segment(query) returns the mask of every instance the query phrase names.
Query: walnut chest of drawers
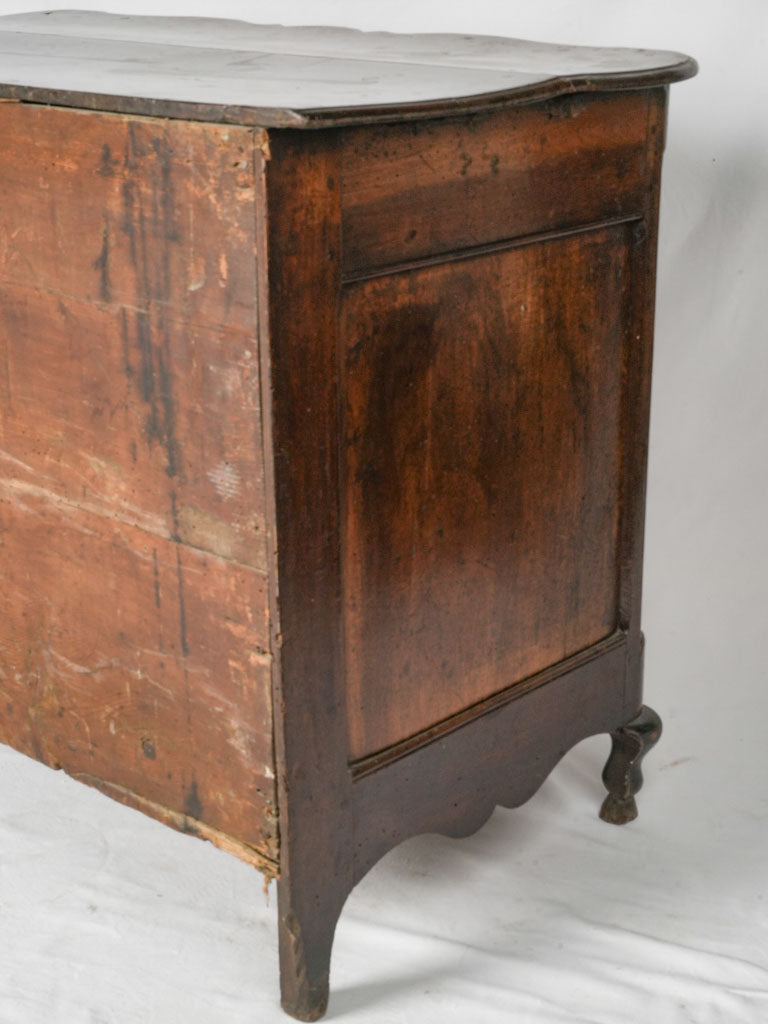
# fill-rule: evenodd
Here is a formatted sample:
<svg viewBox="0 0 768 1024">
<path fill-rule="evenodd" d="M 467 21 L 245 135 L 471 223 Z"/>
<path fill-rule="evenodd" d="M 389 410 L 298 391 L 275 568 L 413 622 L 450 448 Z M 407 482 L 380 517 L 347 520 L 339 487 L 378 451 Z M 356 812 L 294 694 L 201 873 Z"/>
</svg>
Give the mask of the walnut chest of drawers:
<svg viewBox="0 0 768 1024">
<path fill-rule="evenodd" d="M 658 200 L 668 84 L 695 73 L 692 60 L 670 53 L 569 48 L 480 37 L 364 35 L 353 31 L 262 27 L 219 21 L 130 18 L 70 12 L 0 18 L 0 570 L 0 740 L 169 824 L 212 841 L 278 878 L 283 1006 L 297 1018 L 313 1020 L 325 1010 L 332 934 L 346 896 L 359 878 L 393 845 L 420 831 L 468 835 L 500 804 L 513 807 L 530 797 L 566 750 L 591 733 L 613 734 L 603 818 L 619 823 L 633 818 L 642 756 L 659 735 L 660 721 L 642 702 L 641 568 Z"/>
</svg>

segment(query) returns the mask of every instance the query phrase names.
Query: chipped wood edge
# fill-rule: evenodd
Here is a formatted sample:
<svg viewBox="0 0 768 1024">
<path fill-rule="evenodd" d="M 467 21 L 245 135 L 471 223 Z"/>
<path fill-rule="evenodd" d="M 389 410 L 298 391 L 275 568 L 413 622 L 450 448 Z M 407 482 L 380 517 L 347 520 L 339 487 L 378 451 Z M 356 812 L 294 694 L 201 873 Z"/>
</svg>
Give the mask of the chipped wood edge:
<svg viewBox="0 0 768 1024">
<path fill-rule="evenodd" d="M 173 810 L 135 793 L 127 788 L 84 772 L 70 773 L 72 778 L 95 788 L 104 794 L 122 803 L 182 832 L 210 842 L 218 848 L 237 857 L 262 872 L 267 880 L 279 878 L 279 865 L 255 848 L 236 839 L 184 813 Z"/>
</svg>

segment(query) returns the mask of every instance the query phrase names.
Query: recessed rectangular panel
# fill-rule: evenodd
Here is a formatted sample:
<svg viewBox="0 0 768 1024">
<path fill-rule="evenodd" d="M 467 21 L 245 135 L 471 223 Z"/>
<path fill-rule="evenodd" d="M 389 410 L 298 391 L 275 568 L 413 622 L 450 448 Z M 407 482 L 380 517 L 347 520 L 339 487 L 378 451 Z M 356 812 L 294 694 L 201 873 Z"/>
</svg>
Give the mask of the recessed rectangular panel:
<svg viewBox="0 0 768 1024">
<path fill-rule="evenodd" d="M 342 307 L 342 365 L 344 626 L 350 753 L 356 760 L 399 742 L 605 637 L 616 627 L 617 552 L 624 291 L 628 276 L 627 226 L 611 227 L 353 284 L 345 289 Z"/>
</svg>

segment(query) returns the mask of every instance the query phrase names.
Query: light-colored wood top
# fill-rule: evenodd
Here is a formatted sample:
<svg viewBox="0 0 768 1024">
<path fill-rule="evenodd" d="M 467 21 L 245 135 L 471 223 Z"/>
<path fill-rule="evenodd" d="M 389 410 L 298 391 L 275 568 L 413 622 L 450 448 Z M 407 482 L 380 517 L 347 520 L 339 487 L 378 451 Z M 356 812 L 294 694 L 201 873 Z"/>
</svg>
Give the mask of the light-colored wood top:
<svg viewBox="0 0 768 1024">
<path fill-rule="evenodd" d="M 263 26 L 232 20 L 128 16 L 84 11 L 54 11 L 0 17 L 0 96 L 100 109 L 283 127 L 306 127 L 440 115 L 504 104 L 521 103 L 569 92 L 624 89 L 681 80 L 696 73 L 696 62 L 678 53 L 645 50 L 564 46 L 485 36 L 364 33 L 352 29 Z"/>
</svg>

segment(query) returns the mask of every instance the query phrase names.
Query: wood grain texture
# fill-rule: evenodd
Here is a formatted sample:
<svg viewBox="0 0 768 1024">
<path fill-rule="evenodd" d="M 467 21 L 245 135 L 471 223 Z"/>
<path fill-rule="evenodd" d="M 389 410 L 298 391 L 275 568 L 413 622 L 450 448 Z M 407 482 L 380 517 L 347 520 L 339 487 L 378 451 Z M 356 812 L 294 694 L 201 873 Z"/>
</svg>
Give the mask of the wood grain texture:
<svg viewBox="0 0 768 1024">
<path fill-rule="evenodd" d="M 255 325 L 255 264 L 250 257 L 254 250 L 254 143 L 264 135 L 247 128 L 99 114 L 23 104 L 5 104 L 0 108 L 3 172 L 0 182 L 1 274 L 4 281 L 27 283 L 34 267 L 34 283 L 42 289 L 107 305 L 122 304 L 144 310 L 155 307 L 169 319 L 180 318 L 222 330 L 253 332 Z"/>
<path fill-rule="evenodd" d="M 0 485 L 0 529 L 3 584 L 0 623 L 0 739 L 11 746 L 74 775 L 84 773 L 119 785 L 171 810 L 183 812 L 276 858 L 269 675 L 265 588 L 261 574 L 57 501 L 46 493 L 7 483 Z"/>
<path fill-rule="evenodd" d="M 3 525 L 0 666 L 4 741 L 70 772 L 146 800 L 173 821 L 228 836 L 277 861 L 258 354 L 256 340 L 255 165 L 263 160 L 258 132 L 3 104 L 0 123 L 6 143 L 0 156 L 0 511 Z"/>
<path fill-rule="evenodd" d="M 628 228 L 617 226 L 455 263 L 382 278 L 346 287 L 343 300 L 344 554 L 346 668 L 350 754 L 357 759 L 398 742 L 607 636 L 616 627 L 619 434 Z"/>
<path fill-rule="evenodd" d="M 594 648 L 594 656 L 564 670 L 543 684 L 468 722 L 448 736 L 444 736 L 357 780 L 353 792 L 356 819 L 361 823 L 353 852 L 355 881 L 360 879 L 387 851 L 415 834 L 431 832 L 458 838 L 472 834 L 486 822 L 496 806 L 515 807 L 530 799 L 566 752 L 586 737 L 611 730 L 635 715 L 635 707 L 624 703 L 622 682 L 628 666 L 625 637 L 620 636 Z"/>
<path fill-rule="evenodd" d="M 461 35 L 400 35 L 333 28 L 266 26 L 217 19 L 142 18 L 93 12 L 63 11 L 6 16 L 0 20 L 1 94 L 28 100 L 167 117 L 228 121 L 278 127 L 308 127 L 435 116 L 535 100 L 576 91 L 606 91 L 667 83 L 695 75 L 696 63 L 682 54 L 661 51 L 563 46 L 492 37 Z"/>
<path fill-rule="evenodd" d="M 342 134 L 342 209 L 344 240 L 343 271 L 352 277 L 377 268 L 522 236 L 635 215 L 643 205 L 646 182 L 647 131 L 653 94 L 632 92 L 602 97 L 583 95 L 563 97 L 532 107 L 452 121 L 425 123 L 395 132 L 385 126 L 358 127 Z"/>
<path fill-rule="evenodd" d="M 618 821 L 631 812 L 642 689 L 641 572 L 658 201 L 667 83 L 693 74 L 696 64 L 676 54 L 582 49 L 476 37 L 408 37 L 191 19 L 148 19 L 65 11 L 0 19 L 0 133 L 0 739 L 175 827 L 213 841 L 277 878 L 282 1001 L 289 1014 L 312 1021 L 325 1012 L 335 923 L 355 882 L 395 844 L 423 831 L 466 836 L 500 804 L 515 806 L 529 797 L 571 745 L 598 731 L 621 737 L 608 770 Z"/>
<path fill-rule="evenodd" d="M 347 765 L 342 654 L 339 634 L 342 590 L 339 535 L 338 306 L 341 249 L 339 195 L 338 139 L 331 133 L 279 133 L 271 139 L 271 158 L 265 169 L 268 217 L 260 225 L 259 250 L 262 288 L 269 293 L 268 306 L 262 302 L 260 340 L 264 380 L 271 384 L 265 406 L 265 447 L 269 494 L 272 629 L 275 654 L 275 734 L 280 812 L 281 866 L 278 899 L 282 1005 L 301 1020 L 317 1020 L 327 1006 L 331 946 L 337 918 L 353 883 L 349 846 L 354 826 L 348 797 L 351 785 Z"/>
<path fill-rule="evenodd" d="M 621 513 L 619 553 L 620 576 L 619 597 L 619 619 L 621 627 L 627 632 L 631 668 L 626 677 L 628 704 L 638 710 L 642 704 L 643 644 L 641 617 L 646 490 L 654 333 L 656 270 L 661 173 L 666 133 L 668 90 L 652 90 L 650 97 L 648 133 L 647 186 L 642 221 L 635 228 L 632 250 L 632 287 L 628 302 L 627 335 L 624 364 L 625 393 L 622 416 L 622 457 L 623 471 L 620 501 Z"/>
<path fill-rule="evenodd" d="M 32 108 L 2 107 L 0 127 L 11 143 L 3 151 L 0 179 L 0 325 L 4 339 L 0 371 L 4 452 L 14 475 L 157 533 L 264 570 L 264 487 L 259 435 L 259 379 L 255 341 L 254 140 L 251 131 Z"/>
</svg>

